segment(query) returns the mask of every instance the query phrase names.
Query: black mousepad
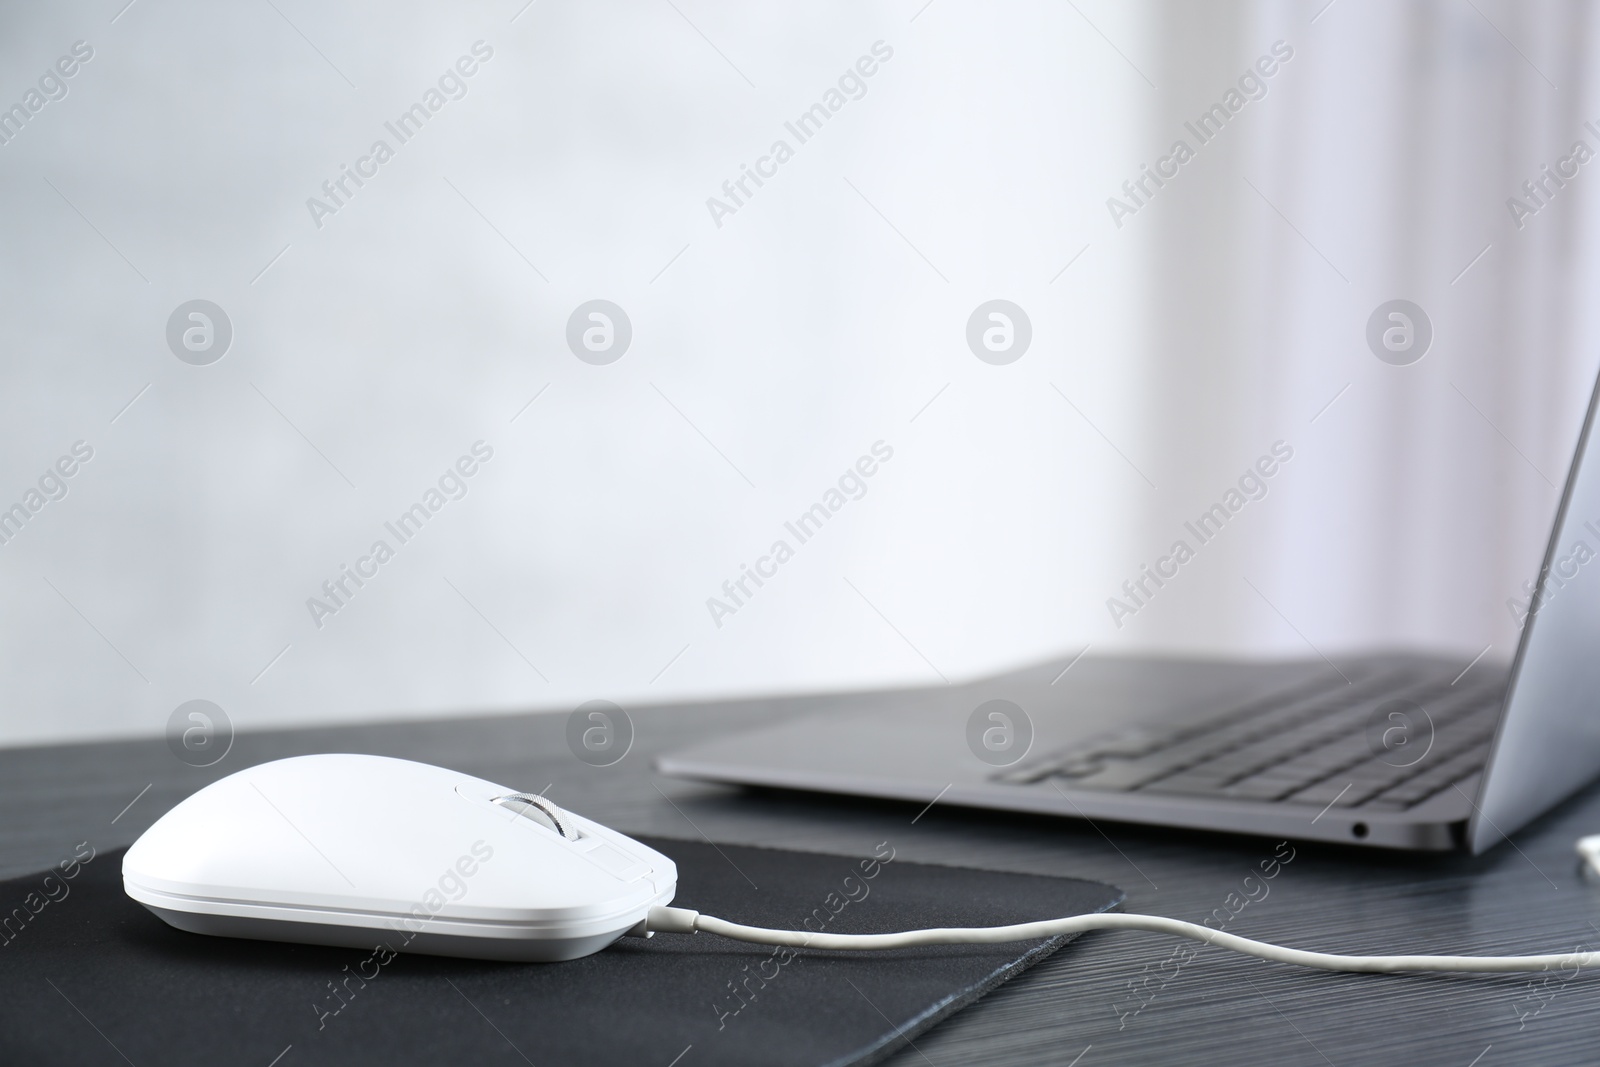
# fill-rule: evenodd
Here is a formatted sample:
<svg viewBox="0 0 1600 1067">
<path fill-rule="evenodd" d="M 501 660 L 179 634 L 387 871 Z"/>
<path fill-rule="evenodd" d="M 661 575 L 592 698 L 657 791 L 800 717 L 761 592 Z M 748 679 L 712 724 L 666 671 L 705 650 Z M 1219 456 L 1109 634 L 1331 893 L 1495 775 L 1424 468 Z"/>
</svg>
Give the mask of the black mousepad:
<svg viewBox="0 0 1600 1067">
<path fill-rule="evenodd" d="M 995 946 L 933 946 L 861 955 L 777 949 L 700 934 L 628 938 L 595 955 L 565 963 L 511 964 L 209 937 L 175 930 L 123 894 L 120 850 L 0 884 L 0 1063 L 254 1066 L 441 1064 L 626 1064 L 632 1067 L 701 1067 L 716 1064 L 846 1065 L 872 1062 L 1060 947 L 1068 938 Z M 750 925 L 844 933 L 1005 924 L 1108 909 L 1124 896 L 1113 886 L 1081 880 L 908 863 L 887 842 L 855 858 L 644 837 L 679 865 L 677 905 Z"/>
</svg>

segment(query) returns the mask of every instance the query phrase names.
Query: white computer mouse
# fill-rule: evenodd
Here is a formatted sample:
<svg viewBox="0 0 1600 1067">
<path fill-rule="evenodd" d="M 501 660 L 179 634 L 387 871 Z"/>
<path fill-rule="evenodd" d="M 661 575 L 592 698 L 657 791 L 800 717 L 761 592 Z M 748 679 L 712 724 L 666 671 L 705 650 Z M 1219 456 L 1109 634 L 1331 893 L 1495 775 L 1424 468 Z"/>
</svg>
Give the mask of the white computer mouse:
<svg viewBox="0 0 1600 1067">
<path fill-rule="evenodd" d="M 278 760 L 239 771 L 198 791 L 167 812 L 128 849 L 122 866 L 125 892 L 175 928 L 205 934 L 489 959 L 532 961 L 568 960 L 594 953 L 629 932 L 643 933 L 649 908 L 670 903 L 677 887 L 674 861 L 614 830 L 561 810 L 542 798 L 437 766 L 372 755 L 324 754 Z"/>
</svg>

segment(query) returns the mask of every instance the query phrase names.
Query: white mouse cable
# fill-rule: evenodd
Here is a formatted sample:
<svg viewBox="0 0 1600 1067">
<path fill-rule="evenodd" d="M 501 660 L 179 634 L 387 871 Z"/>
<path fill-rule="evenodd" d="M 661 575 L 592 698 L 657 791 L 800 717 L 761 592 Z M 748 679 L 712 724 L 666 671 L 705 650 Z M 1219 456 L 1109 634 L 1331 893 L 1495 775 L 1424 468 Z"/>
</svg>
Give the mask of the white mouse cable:
<svg viewBox="0 0 1600 1067">
<path fill-rule="evenodd" d="M 1175 919 L 1138 914 L 1096 913 L 999 927 L 926 929 L 882 934 L 835 934 L 777 930 L 741 925 L 686 909 L 656 906 L 651 908 L 646 923 L 649 932 L 695 933 L 704 932 L 756 944 L 845 951 L 870 951 L 929 945 L 984 944 L 1014 942 L 1098 930 L 1136 930 L 1177 935 L 1271 961 L 1345 972 L 1387 973 L 1413 971 L 1506 973 L 1541 971 L 1572 966 L 1582 969 L 1600 962 L 1600 952 L 1512 956 L 1450 956 L 1444 955 L 1362 956 L 1325 953 L 1276 946 Z"/>
</svg>

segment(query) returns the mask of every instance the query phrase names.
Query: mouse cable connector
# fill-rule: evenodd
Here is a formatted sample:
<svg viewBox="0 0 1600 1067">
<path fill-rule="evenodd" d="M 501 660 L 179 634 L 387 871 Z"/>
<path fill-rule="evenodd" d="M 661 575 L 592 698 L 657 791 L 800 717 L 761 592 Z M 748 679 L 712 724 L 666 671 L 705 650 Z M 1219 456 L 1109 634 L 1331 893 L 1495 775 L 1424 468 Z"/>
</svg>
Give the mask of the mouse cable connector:
<svg viewBox="0 0 1600 1067">
<path fill-rule="evenodd" d="M 1176 919 L 1128 913 L 1094 913 L 998 927 L 929 929 L 879 934 L 838 934 L 777 930 L 741 925 L 688 909 L 652 906 L 645 924 L 648 932 L 677 933 L 703 932 L 755 944 L 839 951 L 873 951 L 932 945 L 991 944 L 1025 941 L 1100 930 L 1134 930 L 1180 936 L 1271 961 L 1336 971 L 1378 973 L 1409 972 L 1531 972 L 1570 967 L 1584 968 L 1600 963 L 1600 952 L 1510 956 L 1397 955 L 1375 956 L 1344 955 L 1280 947 Z"/>
</svg>

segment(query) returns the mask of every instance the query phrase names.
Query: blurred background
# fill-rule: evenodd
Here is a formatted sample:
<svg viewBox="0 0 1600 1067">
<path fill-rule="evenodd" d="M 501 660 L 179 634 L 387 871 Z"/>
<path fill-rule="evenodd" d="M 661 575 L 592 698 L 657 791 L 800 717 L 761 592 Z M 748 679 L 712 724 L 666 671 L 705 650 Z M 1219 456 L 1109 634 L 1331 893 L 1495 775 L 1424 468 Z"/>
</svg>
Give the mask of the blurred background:
<svg viewBox="0 0 1600 1067">
<path fill-rule="evenodd" d="M 1534 575 L 1597 368 L 1593 188 L 1600 185 L 1595 9 L 1566 2 L 1047 3 L 715 4 L 699 0 L 361 5 L 99 1 L 0 8 L 0 313 L 0 536 L 0 744 L 161 733 L 178 704 L 213 700 L 239 728 L 692 699 L 704 696 L 949 682 L 1078 650 L 1331 656 L 1385 642 L 1508 659 L 1519 631 L 1512 602 Z M 1123 591 L 1274 446 L 1293 455 L 1142 605 Z M 785 528 L 818 502 L 831 516 L 804 544 Z M 828 494 L 877 445 L 875 473 Z M 420 503 L 420 530 L 386 527 Z M 761 564 L 782 539 L 793 557 Z"/>
</svg>

